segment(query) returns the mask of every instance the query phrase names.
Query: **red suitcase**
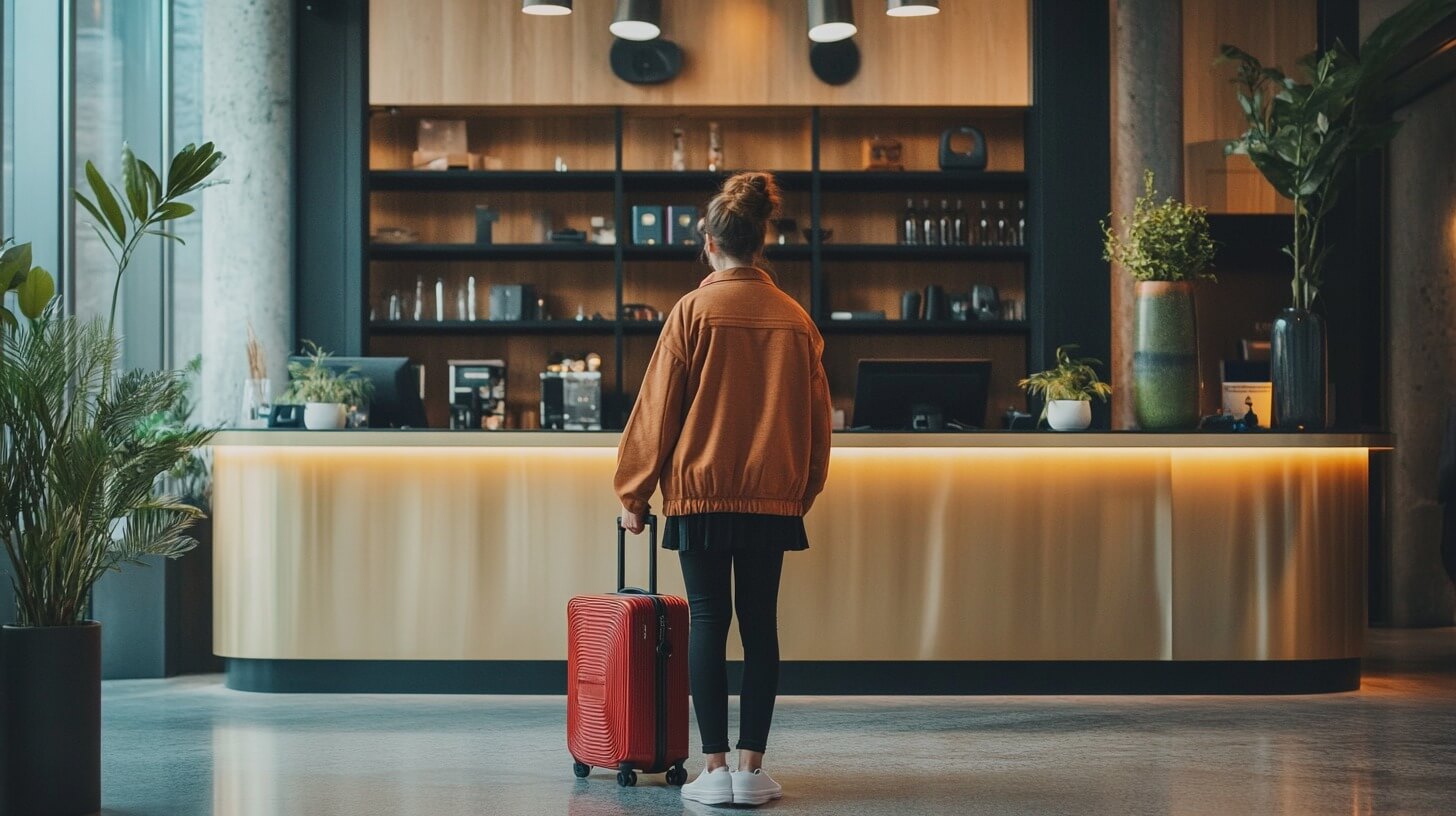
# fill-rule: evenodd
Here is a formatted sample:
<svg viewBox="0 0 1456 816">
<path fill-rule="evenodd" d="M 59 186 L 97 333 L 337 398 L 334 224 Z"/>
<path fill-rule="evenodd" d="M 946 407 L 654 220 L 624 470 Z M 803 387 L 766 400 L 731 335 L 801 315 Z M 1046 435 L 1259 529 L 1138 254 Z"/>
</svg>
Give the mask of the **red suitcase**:
<svg viewBox="0 0 1456 816">
<path fill-rule="evenodd" d="M 612 594 L 576 596 L 568 602 L 568 707 L 567 740 L 577 778 L 587 777 L 593 767 L 616 769 L 618 785 L 635 785 L 638 772 L 665 773 L 669 785 L 682 785 L 688 776 L 683 764 L 688 755 L 688 604 L 685 598 L 657 594 L 657 517 L 648 515 L 649 541 L 649 589 L 625 588 L 625 532 L 618 521 L 617 591 Z"/>
</svg>

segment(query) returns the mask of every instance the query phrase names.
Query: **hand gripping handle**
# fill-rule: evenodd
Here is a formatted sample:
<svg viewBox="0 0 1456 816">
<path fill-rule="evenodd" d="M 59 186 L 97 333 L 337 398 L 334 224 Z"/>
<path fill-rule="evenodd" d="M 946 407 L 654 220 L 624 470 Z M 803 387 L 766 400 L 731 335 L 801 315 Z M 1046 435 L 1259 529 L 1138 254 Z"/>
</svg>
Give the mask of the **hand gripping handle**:
<svg viewBox="0 0 1456 816">
<path fill-rule="evenodd" d="M 649 570 L 647 594 L 657 594 L 657 552 L 658 546 L 657 517 L 649 513 L 646 517 L 646 524 L 649 534 Z M 642 589 L 625 587 L 625 565 L 626 531 L 622 524 L 622 518 L 617 517 L 617 592 L 632 592 L 641 593 Z"/>
</svg>

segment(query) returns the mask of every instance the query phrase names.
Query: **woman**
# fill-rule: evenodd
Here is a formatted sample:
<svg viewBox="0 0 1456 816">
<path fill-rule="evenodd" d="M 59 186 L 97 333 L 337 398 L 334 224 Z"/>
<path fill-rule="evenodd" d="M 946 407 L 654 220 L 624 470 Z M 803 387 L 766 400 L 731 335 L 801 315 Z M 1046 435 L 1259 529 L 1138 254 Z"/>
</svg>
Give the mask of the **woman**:
<svg viewBox="0 0 1456 816">
<path fill-rule="evenodd" d="M 781 786 L 761 769 L 778 684 L 777 595 L 784 551 L 808 548 L 802 518 L 824 486 L 828 463 L 831 406 L 822 360 L 823 341 L 810 316 L 759 267 L 768 221 L 779 212 L 780 192 L 770 173 L 740 173 L 727 180 L 700 222 L 706 258 L 713 271 L 669 313 L 619 448 L 615 487 L 624 507 L 623 526 L 635 535 L 642 530 L 650 499 L 660 484 L 664 499 L 664 548 L 678 550 L 690 607 L 689 679 L 706 761 L 704 773 L 681 790 L 684 798 L 706 804 L 759 804 L 781 797 Z M 729 773 L 725 647 L 735 604 L 744 651 L 738 771 Z"/>
</svg>

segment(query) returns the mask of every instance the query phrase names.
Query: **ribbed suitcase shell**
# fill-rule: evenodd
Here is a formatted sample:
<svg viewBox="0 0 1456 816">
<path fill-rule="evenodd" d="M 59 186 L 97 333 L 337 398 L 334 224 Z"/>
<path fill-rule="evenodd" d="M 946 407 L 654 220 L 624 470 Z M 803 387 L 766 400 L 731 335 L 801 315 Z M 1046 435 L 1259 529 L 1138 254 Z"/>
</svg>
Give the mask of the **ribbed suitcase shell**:
<svg viewBox="0 0 1456 816">
<path fill-rule="evenodd" d="M 646 773 L 661 773 L 688 757 L 688 605 L 686 599 L 674 596 L 635 594 L 606 594 L 573 597 L 568 603 L 568 749 L 578 762 L 601 768 L 620 768 L 624 763 Z M 657 613 L 654 596 L 664 605 L 667 619 L 666 642 L 668 648 L 665 683 L 666 740 L 660 766 L 657 762 Z"/>
</svg>

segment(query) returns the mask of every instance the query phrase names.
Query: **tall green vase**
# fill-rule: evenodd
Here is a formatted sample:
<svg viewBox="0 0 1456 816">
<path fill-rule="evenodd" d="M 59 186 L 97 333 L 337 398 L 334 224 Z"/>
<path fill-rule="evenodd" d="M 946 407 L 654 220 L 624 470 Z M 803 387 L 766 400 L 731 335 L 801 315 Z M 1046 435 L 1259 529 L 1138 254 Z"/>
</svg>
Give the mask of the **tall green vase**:
<svg viewBox="0 0 1456 816">
<path fill-rule="evenodd" d="M 1179 430 L 1196 428 L 1199 420 L 1199 368 L 1193 282 L 1139 281 L 1136 286 L 1136 315 L 1133 362 L 1134 407 L 1137 424 L 1142 430 Z"/>
</svg>

